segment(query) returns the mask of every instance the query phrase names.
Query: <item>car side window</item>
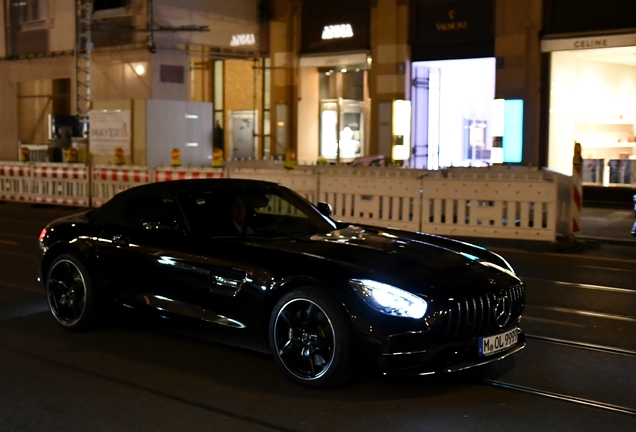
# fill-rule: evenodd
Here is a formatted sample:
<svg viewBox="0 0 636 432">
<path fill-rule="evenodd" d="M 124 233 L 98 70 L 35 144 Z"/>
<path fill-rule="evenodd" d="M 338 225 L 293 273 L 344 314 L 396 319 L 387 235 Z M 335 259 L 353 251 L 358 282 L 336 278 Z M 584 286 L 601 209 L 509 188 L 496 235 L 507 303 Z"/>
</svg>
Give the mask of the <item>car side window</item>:
<svg viewBox="0 0 636 432">
<path fill-rule="evenodd" d="M 162 223 L 166 225 L 175 226 L 184 230 L 185 226 L 181 211 L 177 202 L 171 198 L 153 197 L 132 197 L 123 205 L 123 225 L 136 229 L 145 229 L 150 224 Z"/>
<path fill-rule="evenodd" d="M 191 200 L 192 207 L 188 213 L 189 221 L 192 226 L 196 227 L 195 231 L 199 234 L 215 237 L 236 236 L 240 235 L 242 231 L 242 227 L 235 219 L 240 218 L 240 202 L 227 195 L 218 195 L 204 194 Z"/>
</svg>

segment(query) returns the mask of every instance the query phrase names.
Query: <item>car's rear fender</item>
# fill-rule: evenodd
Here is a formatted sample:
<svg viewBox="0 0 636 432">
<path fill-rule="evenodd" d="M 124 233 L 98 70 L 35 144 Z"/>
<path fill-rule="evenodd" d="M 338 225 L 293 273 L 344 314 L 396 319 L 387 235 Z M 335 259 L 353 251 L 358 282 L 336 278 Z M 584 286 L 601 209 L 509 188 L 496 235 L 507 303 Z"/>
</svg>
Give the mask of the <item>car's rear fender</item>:
<svg viewBox="0 0 636 432">
<path fill-rule="evenodd" d="M 40 272 L 40 279 L 44 287 L 46 283 L 46 276 L 51 265 L 56 258 L 63 254 L 70 254 L 78 258 L 88 270 L 95 280 L 95 284 L 99 282 L 99 278 L 97 278 L 99 268 L 95 259 L 94 254 L 92 254 L 90 245 L 85 242 L 81 241 L 70 243 L 63 241 L 59 241 L 47 246 L 46 252 L 42 257 L 39 270 Z"/>
</svg>

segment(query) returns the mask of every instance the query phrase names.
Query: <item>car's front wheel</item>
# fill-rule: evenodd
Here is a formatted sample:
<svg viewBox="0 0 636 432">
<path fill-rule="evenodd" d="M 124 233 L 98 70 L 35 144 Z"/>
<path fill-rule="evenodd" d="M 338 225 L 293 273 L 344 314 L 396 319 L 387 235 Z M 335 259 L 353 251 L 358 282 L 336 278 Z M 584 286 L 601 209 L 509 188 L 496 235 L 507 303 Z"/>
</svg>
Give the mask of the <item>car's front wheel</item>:
<svg viewBox="0 0 636 432">
<path fill-rule="evenodd" d="M 49 308 L 56 321 L 63 327 L 70 330 L 78 331 L 90 329 L 98 322 L 98 307 L 94 289 L 88 271 L 79 259 L 73 255 L 63 254 L 55 259 L 48 270 L 46 282 L 46 291 Z"/>
<path fill-rule="evenodd" d="M 274 308 L 270 319 L 269 334 L 270 344 L 275 361 L 286 376 L 296 383 L 306 387 L 322 387 L 339 383 L 348 375 L 350 359 L 350 331 L 343 313 L 336 303 L 329 297 L 316 288 L 307 287 L 290 291 L 279 300 Z"/>
</svg>

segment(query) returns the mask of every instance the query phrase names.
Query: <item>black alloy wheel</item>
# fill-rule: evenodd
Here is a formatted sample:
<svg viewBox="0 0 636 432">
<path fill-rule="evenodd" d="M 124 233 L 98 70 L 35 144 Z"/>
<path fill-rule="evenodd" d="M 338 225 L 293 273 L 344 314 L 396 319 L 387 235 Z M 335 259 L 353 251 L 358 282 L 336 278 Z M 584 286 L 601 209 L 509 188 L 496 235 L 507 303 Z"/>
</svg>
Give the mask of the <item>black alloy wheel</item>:
<svg viewBox="0 0 636 432">
<path fill-rule="evenodd" d="M 270 342 L 275 360 L 285 375 L 298 384 L 307 387 L 320 387 L 336 384 L 344 379 L 348 372 L 350 352 L 349 331 L 339 309 L 331 299 L 314 288 L 304 288 L 292 291 L 281 298 L 274 309 L 270 322 Z"/>
<path fill-rule="evenodd" d="M 46 290 L 49 308 L 56 321 L 65 328 L 76 331 L 88 329 L 96 322 L 96 311 L 94 294 L 88 273 L 79 259 L 72 255 L 65 254 L 58 257 L 54 260 L 49 270 L 46 285 Z"/>
</svg>

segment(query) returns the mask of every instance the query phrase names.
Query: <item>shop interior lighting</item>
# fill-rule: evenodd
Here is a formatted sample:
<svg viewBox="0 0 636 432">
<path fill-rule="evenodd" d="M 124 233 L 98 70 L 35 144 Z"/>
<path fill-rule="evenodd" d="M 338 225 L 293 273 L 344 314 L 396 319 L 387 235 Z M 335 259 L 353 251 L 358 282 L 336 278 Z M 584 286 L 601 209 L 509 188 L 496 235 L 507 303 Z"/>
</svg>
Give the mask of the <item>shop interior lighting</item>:
<svg viewBox="0 0 636 432">
<path fill-rule="evenodd" d="M 493 147 L 490 160 L 494 163 L 506 162 L 511 163 L 518 163 L 522 161 L 523 134 L 523 100 L 519 99 L 496 99 L 493 104 L 492 127 L 492 134 L 494 139 L 501 138 L 502 150 L 498 150 L 497 147 Z M 501 156 L 498 152 L 502 152 Z"/>
<path fill-rule="evenodd" d="M 395 160 L 404 160 L 409 158 L 410 154 L 411 117 L 411 102 L 406 100 L 395 100 L 393 103 L 393 109 L 392 128 L 395 141 L 392 151 L 392 158 Z"/>
</svg>

